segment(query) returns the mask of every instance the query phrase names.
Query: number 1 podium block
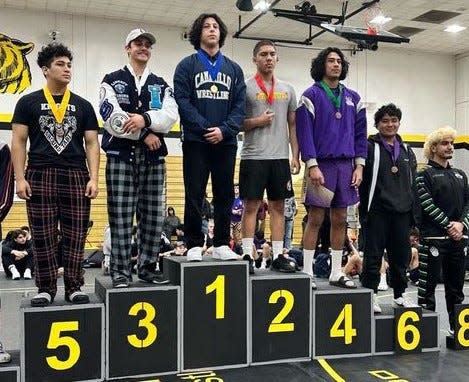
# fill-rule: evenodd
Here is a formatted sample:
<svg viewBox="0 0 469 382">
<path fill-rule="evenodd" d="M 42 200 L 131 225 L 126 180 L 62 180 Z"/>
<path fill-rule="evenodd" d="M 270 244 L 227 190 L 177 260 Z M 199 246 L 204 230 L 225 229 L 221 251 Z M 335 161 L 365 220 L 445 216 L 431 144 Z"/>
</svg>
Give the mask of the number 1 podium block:
<svg viewBox="0 0 469 382">
<path fill-rule="evenodd" d="M 179 340 L 180 336 L 179 292 L 179 286 L 159 285 L 138 282 L 134 282 L 130 288 L 112 288 L 112 282 L 110 277 L 96 277 L 95 286 L 96 293 L 105 302 L 106 310 L 106 379 L 138 377 L 177 373 L 180 366 Z"/>
<path fill-rule="evenodd" d="M 5 382 L 20 382 L 20 356 L 19 351 L 8 351 L 11 357 L 11 362 L 7 363 L 0 364 L 0 381 Z"/>
<path fill-rule="evenodd" d="M 90 304 L 73 305 L 59 298 L 52 304 L 46 307 L 30 307 L 30 300 L 23 300 L 20 308 L 22 333 L 21 365 L 21 378 L 23 382 L 53 381 L 57 382 L 100 381 L 104 380 L 104 306 L 94 295 L 90 295 Z"/>
<path fill-rule="evenodd" d="M 314 330 L 313 343 L 313 358 L 323 357 L 336 358 L 371 355 L 372 349 L 372 290 L 364 288 L 346 289 L 332 286 L 319 280 L 317 284 L 318 288 L 313 294 L 313 326 Z"/>
<path fill-rule="evenodd" d="M 305 361 L 311 359 L 311 277 L 303 273 L 286 274 L 267 270 L 257 270 L 254 276 L 250 277 L 251 293 L 251 332 L 252 342 L 250 360 L 250 364 L 258 364 L 275 363 L 279 361 Z"/>
<path fill-rule="evenodd" d="M 205 255 L 203 262 L 188 262 L 185 257 L 172 257 L 164 259 L 164 272 L 173 284 L 180 285 L 182 293 L 182 370 L 235 367 L 248 366 L 248 327 L 247 322 L 248 300 L 248 263 L 244 261 L 225 261 L 215 260 Z"/>
</svg>

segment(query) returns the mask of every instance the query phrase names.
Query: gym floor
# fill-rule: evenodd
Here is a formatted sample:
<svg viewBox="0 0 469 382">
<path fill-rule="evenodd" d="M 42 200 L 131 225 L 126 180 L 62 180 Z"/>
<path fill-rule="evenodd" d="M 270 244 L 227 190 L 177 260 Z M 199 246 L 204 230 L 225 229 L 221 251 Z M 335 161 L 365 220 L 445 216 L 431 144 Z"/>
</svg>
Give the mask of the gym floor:
<svg viewBox="0 0 469 382">
<path fill-rule="evenodd" d="M 440 351 L 406 355 L 387 355 L 341 359 L 320 359 L 309 362 L 281 363 L 243 368 L 227 369 L 194 373 L 182 373 L 177 375 L 161 376 L 157 378 L 136 379 L 132 381 L 172 382 L 183 381 L 218 382 L 267 382 L 348 381 L 369 382 L 375 381 L 410 382 L 422 381 L 449 382 L 465 382 L 469 380 L 469 350 L 456 351 L 446 348 L 446 339 L 448 323 L 444 300 L 443 286 L 439 285 L 437 289 L 437 310 L 440 314 Z M 0 338 L 7 350 L 20 349 L 19 307 L 22 299 L 31 295 L 36 291 L 33 281 L 27 280 L 12 281 L 5 278 L 4 273 L 0 271 L 0 293 L 1 299 L 0 322 Z M 101 275 L 101 269 L 87 269 L 85 276 L 85 291 L 94 293 L 94 280 L 96 276 Z M 392 302 L 392 289 L 385 292 L 379 292 L 379 301 L 384 304 Z M 411 299 L 416 301 L 417 288 L 409 285 L 406 295 Z M 63 281 L 59 280 L 59 296 L 63 291 Z M 464 290 L 466 296 L 469 296 L 469 283 L 466 283 Z"/>
</svg>

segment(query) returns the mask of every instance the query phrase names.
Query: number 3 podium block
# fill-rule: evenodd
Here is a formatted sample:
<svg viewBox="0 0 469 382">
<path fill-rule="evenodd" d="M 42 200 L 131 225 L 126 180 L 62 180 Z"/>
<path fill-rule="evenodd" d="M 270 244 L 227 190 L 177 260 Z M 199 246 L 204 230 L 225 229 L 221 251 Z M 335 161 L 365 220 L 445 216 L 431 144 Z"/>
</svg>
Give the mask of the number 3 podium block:
<svg viewBox="0 0 469 382">
<path fill-rule="evenodd" d="M 247 309 L 248 293 L 247 289 L 248 271 L 248 263 L 244 261 L 217 261 L 205 256 L 203 262 L 188 262 L 186 257 L 173 257 L 164 259 L 164 271 L 172 283 L 181 286 L 182 296 L 182 370 L 209 368 L 212 369 L 247 365 Z"/>
<path fill-rule="evenodd" d="M 302 361 L 311 360 L 311 279 L 307 274 L 299 273 L 287 275 L 277 272 L 257 270 L 255 275 L 250 278 L 251 286 L 251 325 L 252 341 L 250 363 L 255 364 L 273 363 L 279 361 Z"/>
<path fill-rule="evenodd" d="M 313 345 L 313 358 L 324 357 L 334 358 L 371 355 L 372 299 L 372 290 L 363 288 L 351 289 L 345 289 L 331 286 L 327 283 L 317 282 L 318 290 L 313 293 L 313 326 L 314 330 Z"/>
<path fill-rule="evenodd" d="M 63 300 L 57 300 L 48 307 L 36 308 L 30 307 L 30 300 L 24 300 L 21 305 L 22 334 L 21 365 L 21 379 L 25 382 L 52 381 L 56 382 L 67 381 L 100 381 L 104 379 L 104 305 L 93 295 L 89 304 L 75 305 L 67 303 Z"/>
<path fill-rule="evenodd" d="M 179 301 L 179 286 L 161 286 L 139 282 L 135 283 L 129 288 L 112 289 L 112 283 L 110 277 L 97 277 L 95 283 L 96 294 L 102 298 L 106 306 L 106 379 L 130 377 L 140 377 L 179 372 L 179 334 L 180 330 Z"/>
</svg>

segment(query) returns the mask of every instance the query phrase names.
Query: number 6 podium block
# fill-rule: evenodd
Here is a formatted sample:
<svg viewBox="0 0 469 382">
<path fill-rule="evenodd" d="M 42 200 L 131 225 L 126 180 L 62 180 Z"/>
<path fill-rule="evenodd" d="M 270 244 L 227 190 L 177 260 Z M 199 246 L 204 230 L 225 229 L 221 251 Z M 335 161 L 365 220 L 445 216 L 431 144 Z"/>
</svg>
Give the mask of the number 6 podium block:
<svg viewBox="0 0 469 382">
<path fill-rule="evenodd" d="M 180 330 L 179 301 L 179 287 L 166 285 L 162 286 L 138 282 L 133 284 L 130 288 L 112 288 L 112 283 L 110 277 L 97 277 L 95 283 L 96 294 L 105 301 L 106 309 L 106 379 L 138 377 L 175 373 L 179 371 L 179 337 Z"/>
<path fill-rule="evenodd" d="M 63 300 L 57 300 L 48 307 L 36 308 L 30 307 L 30 300 L 24 300 L 21 305 L 22 334 L 21 365 L 21 377 L 23 382 L 52 381 L 57 382 L 76 381 L 100 381 L 104 379 L 104 305 L 97 300 L 96 296 L 91 296 L 90 304 L 74 305 L 67 303 Z"/>
<path fill-rule="evenodd" d="M 204 255 L 204 260 L 200 262 L 188 262 L 186 257 L 173 257 L 164 259 L 164 271 L 172 283 L 181 286 L 182 296 L 182 370 L 210 368 L 211 369 L 238 366 L 247 366 L 247 338 L 247 314 L 248 298 L 247 293 L 248 263 L 244 261 L 218 261 Z"/>
</svg>

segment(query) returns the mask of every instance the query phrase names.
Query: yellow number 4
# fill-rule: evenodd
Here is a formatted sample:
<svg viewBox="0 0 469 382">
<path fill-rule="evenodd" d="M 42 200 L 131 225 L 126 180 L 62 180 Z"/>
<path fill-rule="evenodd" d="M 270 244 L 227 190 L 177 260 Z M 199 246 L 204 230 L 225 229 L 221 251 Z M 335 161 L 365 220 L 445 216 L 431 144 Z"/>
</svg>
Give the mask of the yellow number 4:
<svg viewBox="0 0 469 382">
<path fill-rule="evenodd" d="M 69 321 L 67 322 L 56 322 L 52 323 L 47 345 L 47 349 L 56 349 L 61 346 L 66 346 L 69 350 L 69 357 L 65 360 L 60 360 L 55 356 L 50 356 L 46 357 L 46 361 L 51 368 L 57 370 L 66 370 L 72 368 L 77 362 L 80 356 L 80 345 L 73 337 L 67 336 L 61 336 L 61 332 L 68 331 L 78 331 L 79 327 L 78 321 Z"/>
<path fill-rule="evenodd" d="M 330 337 L 332 338 L 343 337 L 346 345 L 352 344 L 353 337 L 357 335 L 357 331 L 352 325 L 353 322 L 352 317 L 352 304 L 346 304 L 338 316 L 336 320 L 332 326 L 330 330 Z M 342 322 L 343 324 L 343 328 L 341 328 Z"/>
</svg>

